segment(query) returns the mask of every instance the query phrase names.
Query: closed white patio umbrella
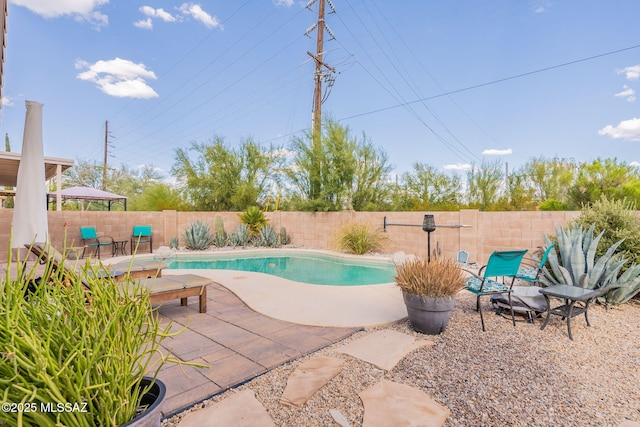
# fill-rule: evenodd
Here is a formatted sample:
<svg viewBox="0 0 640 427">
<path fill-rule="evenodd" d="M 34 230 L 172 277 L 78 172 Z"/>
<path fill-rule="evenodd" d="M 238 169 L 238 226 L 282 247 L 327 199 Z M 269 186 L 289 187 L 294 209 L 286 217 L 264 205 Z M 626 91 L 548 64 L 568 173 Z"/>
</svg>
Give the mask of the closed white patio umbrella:
<svg viewBox="0 0 640 427">
<path fill-rule="evenodd" d="M 15 200 L 12 223 L 13 233 L 12 248 L 21 248 L 35 241 L 43 242 L 47 239 L 48 231 L 48 225 L 46 199 L 45 174 L 42 131 L 42 110 L 43 104 L 32 101 L 26 101 L 26 115 L 20 164 L 18 170 Z"/>
</svg>

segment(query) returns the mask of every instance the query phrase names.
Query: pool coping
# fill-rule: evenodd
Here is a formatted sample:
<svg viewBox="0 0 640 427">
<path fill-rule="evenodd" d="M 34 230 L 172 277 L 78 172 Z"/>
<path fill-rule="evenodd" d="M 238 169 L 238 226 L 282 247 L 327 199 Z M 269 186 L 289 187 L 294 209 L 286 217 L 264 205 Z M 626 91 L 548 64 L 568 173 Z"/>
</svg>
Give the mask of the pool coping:
<svg viewBox="0 0 640 427">
<path fill-rule="evenodd" d="M 401 291 L 393 282 L 373 285 L 343 286 L 315 285 L 297 282 L 263 273 L 228 270 L 184 269 L 164 269 L 162 275 L 185 274 L 190 273 L 205 276 L 222 285 L 231 291 L 253 310 L 273 318 L 304 325 L 340 327 L 370 327 L 386 325 L 406 318 L 407 314 Z M 177 252 L 181 256 L 185 255 L 224 254 L 239 251 L 246 253 L 271 252 L 301 252 L 314 253 L 360 260 L 376 260 L 380 262 L 392 262 L 393 256 L 381 255 L 359 256 L 323 250 L 292 248 L 264 249 L 250 249 L 219 250 L 204 252 Z M 165 256 L 165 251 L 154 254 L 137 255 L 136 258 L 153 258 L 166 259 L 174 255 Z"/>
</svg>

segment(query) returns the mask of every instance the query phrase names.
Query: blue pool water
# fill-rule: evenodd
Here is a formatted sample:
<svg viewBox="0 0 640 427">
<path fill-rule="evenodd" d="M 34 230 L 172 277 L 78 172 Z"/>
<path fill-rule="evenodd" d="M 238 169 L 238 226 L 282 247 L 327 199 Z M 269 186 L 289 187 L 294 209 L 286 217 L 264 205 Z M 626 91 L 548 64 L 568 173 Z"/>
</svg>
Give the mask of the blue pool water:
<svg viewBox="0 0 640 427">
<path fill-rule="evenodd" d="M 226 255 L 213 255 L 198 257 L 193 256 L 185 257 L 179 257 L 172 261 L 167 260 L 170 269 L 220 269 L 259 272 L 273 275 L 295 281 L 309 284 L 343 286 L 353 286 L 388 283 L 394 281 L 395 269 L 392 263 L 353 260 L 316 254 L 297 254 L 271 255 L 267 256 L 263 254 L 230 254 Z"/>
</svg>

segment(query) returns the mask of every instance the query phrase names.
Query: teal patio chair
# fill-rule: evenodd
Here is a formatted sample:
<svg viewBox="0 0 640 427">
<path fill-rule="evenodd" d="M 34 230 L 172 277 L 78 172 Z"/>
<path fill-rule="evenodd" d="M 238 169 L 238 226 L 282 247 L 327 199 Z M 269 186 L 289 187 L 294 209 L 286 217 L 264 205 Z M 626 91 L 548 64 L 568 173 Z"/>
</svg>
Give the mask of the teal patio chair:
<svg viewBox="0 0 640 427">
<path fill-rule="evenodd" d="M 152 242 L 152 226 L 141 226 L 137 225 L 139 226 L 134 226 L 130 246 L 132 253 L 139 248 L 140 244 L 147 243 L 149 244 L 149 249 L 150 253 L 153 253 Z"/>
<path fill-rule="evenodd" d="M 83 241 L 84 246 L 90 248 L 95 248 L 96 257 L 100 258 L 100 248 L 104 246 L 110 246 L 113 248 L 114 239 L 109 236 L 98 236 L 95 227 L 80 227 L 81 237 Z"/>
<path fill-rule="evenodd" d="M 482 266 L 477 273 L 464 269 L 462 270 L 471 274 L 471 276 L 465 285 L 466 289 L 476 295 L 476 311 L 479 311 L 481 319 L 482 329 L 485 332 L 485 325 L 480 302 L 480 298 L 484 296 L 502 294 L 507 294 L 510 307 L 511 305 L 511 291 L 523 258 L 528 250 L 512 250 L 510 251 L 496 251 L 491 254 L 486 265 Z M 515 327 L 515 319 L 513 308 L 510 309 L 513 324 Z M 502 277 L 502 282 L 497 281 L 498 277 Z M 510 279 L 510 283 L 505 283 L 506 279 Z"/>
<path fill-rule="evenodd" d="M 539 283 L 544 271 L 544 267 L 547 261 L 550 251 L 554 249 L 555 243 L 551 243 L 544 251 L 542 257 L 538 260 L 534 258 L 529 258 L 525 257 L 522 262 L 521 267 L 516 278 L 529 283 Z"/>
</svg>

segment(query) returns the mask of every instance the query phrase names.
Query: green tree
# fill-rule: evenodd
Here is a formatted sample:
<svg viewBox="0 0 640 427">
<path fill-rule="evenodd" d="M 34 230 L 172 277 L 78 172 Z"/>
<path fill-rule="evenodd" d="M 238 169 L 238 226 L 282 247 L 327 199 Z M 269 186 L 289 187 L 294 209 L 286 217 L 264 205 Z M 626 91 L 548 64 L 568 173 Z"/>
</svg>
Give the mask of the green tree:
<svg viewBox="0 0 640 427">
<path fill-rule="evenodd" d="M 438 171 L 435 167 L 418 162 L 415 162 L 411 171 L 403 174 L 401 178 L 402 187 L 398 192 L 403 195 L 404 203 L 402 209 L 415 210 L 445 210 L 456 209 L 460 207 L 462 200 L 462 185 L 460 176 L 456 175 L 451 175 Z"/>
<path fill-rule="evenodd" d="M 539 203 L 552 200 L 564 203 L 568 203 L 568 190 L 575 180 L 577 166 L 574 160 L 557 158 L 547 159 L 540 157 L 532 160 L 526 163 L 523 169 L 523 173 L 527 178 L 534 192 L 534 199 Z"/>
<path fill-rule="evenodd" d="M 390 186 L 387 180 L 392 168 L 388 161 L 388 155 L 380 148 L 376 148 L 370 142 L 366 142 L 366 138 L 363 134 L 363 139 L 356 149 L 356 166 L 354 179 L 353 190 L 351 197 L 351 207 L 357 211 L 370 211 L 382 209 L 388 205 L 389 201 Z"/>
<path fill-rule="evenodd" d="M 537 204 L 535 200 L 534 189 L 529 185 L 529 181 L 526 172 L 522 169 L 512 172 L 508 177 L 507 183 L 508 185 L 508 208 L 515 210 L 534 210 Z"/>
<path fill-rule="evenodd" d="M 580 164 L 575 182 L 569 189 L 568 195 L 570 203 L 577 207 L 589 206 L 604 196 L 610 200 L 620 200 L 625 199 L 637 205 L 640 200 L 640 180 L 637 169 L 624 163 L 619 162 L 615 159 L 602 159 L 598 158 L 590 163 Z"/>
<path fill-rule="evenodd" d="M 357 210 L 374 209 L 384 203 L 388 192 L 385 180 L 391 169 L 385 153 L 371 144 L 364 136 L 361 141 L 352 136 L 349 128 L 328 119 L 324 124 L 322 133 L 319 139 L 313 139 L 309 131 L 304 136 L 294 138 L 290 148 L 296 154 L 286 174 L 298 200 L 294 205 L 303 210 L 320 211 L 333 211 L 343 209 L 353 209 Z"/>
<path fill-rule="evenodd" d="M 501 162 L 497 161 L 493 162 L 483 162 L 480 167 L 473 166 L 467 173 L 467 195 L 469 205 L 477 207 L 482 210 L 486 210 L 495 209 L 502 196 L 501 189 L 503 182 L 503 167 Z"/>
<path fill-rule="evenodd" d="M 222 138 L 216 137 L 208 144 L 194 143 L 189 150 L 177 149 L 175 162 L 172 171 L 177 179 L 183 186 L 183 191 L 195 209 L 205 211 L 243 210 L 249 206 L 259 205 L 270 183 L 277 179 L 277 173 L 281 160 L 277 150 L 271 147 L 267 150 L 262 149 L 252 140 L 245 141 L 235 150 L 227 146 Z M 196 157 L 193 161 L 188 155 L 195 152 Z"/>
<path fill-rule="evenodd" d="M 102 183 L 102 171 L 103 173 L 102 165 L 98 165 L 95 161 L 84 160 L 80 159 L 75 161 L 73 166 L 64 172 L 64 177 L 65 187 L 83 186 L 93 188 L 100 188 Z"/>
<path fill-rule="evenodd" d="M 180 192 L 166 183 L 157 182 L 148 185 L 139 196 L 128 202 L 128 210 L 143 211 L 181 210 L 187 210 L 182 200 Z"/>
</svg>

